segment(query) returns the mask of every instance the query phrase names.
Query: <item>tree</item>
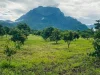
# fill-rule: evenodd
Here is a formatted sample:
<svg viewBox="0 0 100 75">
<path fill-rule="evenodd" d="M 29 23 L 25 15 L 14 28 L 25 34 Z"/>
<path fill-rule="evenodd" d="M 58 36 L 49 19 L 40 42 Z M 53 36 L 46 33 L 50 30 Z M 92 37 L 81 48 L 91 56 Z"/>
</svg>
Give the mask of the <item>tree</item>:
<svg viewBox="0 0 100 75">
<path fill-rule="evenodd" d="M 21 23 L 17 25 L 17 28 L 20 30 L 24 30 L 30 32 L 31 29 L 30 28 L 26 23 Z"/>
<path fill-rule="evenodd" d="M 5 33 L 4 29 L 2 25 L 0 25 L 0 36 L 3 36 Z"/>
<path fill-rule="evenodd" d="M 17 25 L 17 28 L 22 31 L 24 35 L 28 36 L 31 30 L 29 26 L 28 25 L 24 23 L 21 23 Z"/>
<path fill-rule="evenodd" d="M 76 32 L 73 33 L 73 38 L 75 39 L 79 39 L 80 35 L 79 37 L 79 34 Z"/>
<path fill-rule="evenodd" d="M 20 49 L 20 47 L 23 43 L 23 46 L 26 39 L 27 39 L 26 35 L 24 35 L 22 31 L 16 28 L 12 30 L 11 33 L 12 37 L 11 38 L 12 41 L 16 43 L 15 44 L 16 48 Z"/>
<path fill-rule="evenodd" d="M 94 25 L 96 25 L 96 29 L 97 29 L 94 36 L 94 40 L 93 45 L 94 45 L 95 53 L 94 51 L 92 55 L 97 57 L 100 58 L 100 20 L 97 20 L 97 23 Z"/>
<path fill-rule="evenodd" d="M 36 35 L 40 35 L 41 37 L 42 31 L 38 30 L 31 30 L 31 34 Z"/>
<path fill-rule="evenodd" d="M 95 29 L 100 29 L 100 20 L 96 20 L 97 23 L 93 24 L 95 25 Z"/>
<path fill-rule="evenodd" d="M 90 38 L 88 37 L 90 37 L 88 33 L 83 33 L 82 32 L 81 37 L 85 39 L 85 38 L 88 39 Z"/>
<path fill-rule="evenodd" d="M 6 36 L 6 38 L 9 33 L 10 29 L 10 28 L 6 26 L 5 25 L 4 30 Z"/>
<path fill-rule="evenodd" d="M 74 36 L 73 38 L 73 34 L 70 30 L 70 32 L 65 32 L 63 36 L 63 39 L 66 43 L 67 41 L 68 49 L 72 40 L 73 42 Z"/>
<path fill-rule="evenodd" d="M 45 40 L 51 36 L 54 29 L 53 27 L 49 27 L 45 29 L 44 29 L 42 33 L 42 36 L 44 40 Z"/>
<path fill-rule="evenodd" d="M 100 39 L 100 30 L 96 31 L 94 35 L 94 39 L 98 39 L 96 38 Z"/>
<path fill-rule="evenodd" d="M 92 29 L 87 29 L 89 30 L 80 31 L 79 34 L 82 38 L 87 39 L 95 37 L 94 36 L 94 30 Z"/>
<path fill-rule="evenodd" d="M 52 33 L 50 37 L 50 41 L 55 41 L 56 43 L 56 45 L 61 38 L 60 31 L 61 30 L 55 29 L 52 31 Z"/>
<path fill-rule="evenodd" d="M 21 23 L 16 26 L 18 27 L 16 27 L 12 29 L 11 29 L 9 34 L 12 35 L 11 39 L 14 43 L 15 41 L 15 44 L 16 48 L 20 49 L 20 46 L 23 45 L 24 45 L 24 43 L 27 38 L 27 37 L 29 34 L 31 30 L 29 26 L 27 24 L 23 23 L 24 24 Z"/>
<path fill-rule="evenodd" d="M 92 55 L 100 58 L 100 39 L 95 39 L 93 43 L 95 51 L 95 53 L 94 51 Z"/>
</svg>

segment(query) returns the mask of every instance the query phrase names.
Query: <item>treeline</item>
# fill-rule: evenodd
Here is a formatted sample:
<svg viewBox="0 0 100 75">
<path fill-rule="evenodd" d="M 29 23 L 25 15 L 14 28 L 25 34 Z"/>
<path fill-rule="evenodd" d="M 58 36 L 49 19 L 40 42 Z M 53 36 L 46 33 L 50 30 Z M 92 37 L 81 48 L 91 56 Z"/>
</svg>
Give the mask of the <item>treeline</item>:
<svg viewBox="0 0 100 75">
<path fill-rule="evenodd" d="M 65 31 L 57 29 L 58 28 L 49 27 L 47 28 L 46 28 L 43 30 L 32 30 L 32 34 L 35 35 L 42 36 L 42 38 L 46 41 L 55 41 L 56 45 L 57 44 L 59 40 L 65 40 L 63 41 L 67 42 L 68 46 L 69 48 L 69 46 L 71 42 L 71 41 L 79 39 L 80 37 L 88 40 L 89 38 L 93 38 L 94 36 L 94 30 L 92 29 L 90 29 L 83 31 L 76 30 L 78 31 L 65 30 Z"/>
<path fill-rule="evenodd" d="M 94 33 L 95 33 L 93 29 L 89 29 L 84 31 L 78 31 L 80 30 L 75 31 L 65 30 L 65 31 L 57 29 L 57 28 L 50 27 L 46 28 L 43 30 L 32 30 L 28 25 L 23 23 L 24 24 L 21 23 L 19 24 L 15 27 L 14 28 L 4 27 L 1 25 L 0 26 L 0 36 L 7 35 L 5 36 L 10 35 L 11 35 L 11 39 L 10 40 L 16 43 L 16 47 L 19 47 L 20 49 L 20 45 L 23 44 L 24 44 L 25 40 L 26 40 L 28 35 L 31 34 L 35 35 L 42 36 L 42 37 L 45 41 L 49 41 L 47 40 L 51 41 L 55 41 L 56 45 L 57 44 L 59 40 L 64 40 L 66 43 L 67 41 L 68 47 L 69 48 L 71 41 L 79 39 L 80 37 L 86 39 L 93 38 L 94 37 Z"/>
</svg>

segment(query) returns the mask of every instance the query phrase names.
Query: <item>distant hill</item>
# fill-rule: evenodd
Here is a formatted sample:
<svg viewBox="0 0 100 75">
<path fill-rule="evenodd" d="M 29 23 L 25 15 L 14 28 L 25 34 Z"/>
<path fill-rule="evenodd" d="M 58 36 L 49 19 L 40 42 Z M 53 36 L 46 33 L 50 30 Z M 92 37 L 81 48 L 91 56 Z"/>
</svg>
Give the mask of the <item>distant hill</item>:
<svg viewBox="0 0 100 75">
<path fill-rule="evenodd" d="M 87 26 L 89 29 L 94 28 L 96 27 L 93 25 L 87 25 Z"/>
<path fill-rule="evenodd" d="M 0 25 L 11 27 L 14 26 L 14 22 L 10 21 L 11 20 L 7 20 L 3 21 L 5 20 L 0 20 Z"/>
<path fill-rule="evenodd" d="M 9 27 L 14 27 L 18 24 L 22 22 L 16 22 L 15 20 L 15 22 L 8 20 L 0 20 L 0 25 L 1 25 Z"/>
<path fill-rule="evenodd" d="M 62 30 L 84 30 L 88 29 L 86 25 L 84 24 L 83 24 L 77 20 L 73 18 L 68 16 L 64 16 L 64 15 L 60 10 L 59 8 L 53 7 L 45 7 L 39 6 L 39 7 L 29 11 L 29 12 L 22 16 L 15 21 L 20 22 L 24 22 L 29 25 L 32 29 L 44 29 L 44 28 L 52 26 L 53 27 L 58 28 Z"/>
</svg>

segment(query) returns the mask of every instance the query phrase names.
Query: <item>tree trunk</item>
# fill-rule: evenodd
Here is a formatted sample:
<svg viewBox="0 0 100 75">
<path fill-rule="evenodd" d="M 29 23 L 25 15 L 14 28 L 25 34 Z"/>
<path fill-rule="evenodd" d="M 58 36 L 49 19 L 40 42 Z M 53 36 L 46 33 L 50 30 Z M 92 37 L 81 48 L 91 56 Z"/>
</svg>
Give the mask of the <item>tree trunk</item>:
<svg viewBox="0 0 100 75">
<path fill-rule="evenodd" d="M 57 39 L 56 41 L 56 45 L 58 43 Z"/>
<path fill-rule="evenodd" d="M 68 43 L 68 47 L 69 49 L 69 45 Z"/>
<path fill-rule="evenodd" d="M 69 49 L 70 43 L 71 42 L 67 42 L 68 46 Z"/>
<path fill-rule="evenodd" d="M 11 63 L 11 57 L 9 57 L 9 67 Z"/>
<path fill-rule="evenodd" d="M 8 56 L 7 59 L 9 67 L 11 63 L 11 57 Z"/>
<path fill-rule="evenodd" d="M 6 33 L 6 37 L 7 39 L 7 35 Z"/>
</svg>

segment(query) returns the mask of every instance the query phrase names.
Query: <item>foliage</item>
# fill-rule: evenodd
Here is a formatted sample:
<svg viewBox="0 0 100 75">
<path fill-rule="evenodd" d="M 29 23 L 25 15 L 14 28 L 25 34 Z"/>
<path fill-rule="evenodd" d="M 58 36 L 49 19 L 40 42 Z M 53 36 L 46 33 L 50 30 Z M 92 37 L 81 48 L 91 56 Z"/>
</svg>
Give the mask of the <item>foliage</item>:
<svg viewBox="0 0 100 75">
<path fill-rule="evenodd" d="M 28 35 L 29 35 L 31 30 L 29 26 L 25 24 L 21 24 L 21 23 L 17 25 L 17 27 L 10 29 L 10 30 L 9 34 L 12 35 L 11 39 L 14 43 L 15 42 L 16 49 L 17 47 L 19 50 L 22 44 L 24 45 L 25 40 L 26 40 Z"/>
<path fill-rule="evenodd" d="M 50 41 L 55 41 L 56 43 L 56 45 L 61 38 L 60 31 L 61 30 L 55 29 L 52 31 L 52 33 L 50 37 Z"/>
<path fill-rule="evenodd" d="M 63 39 L 66 43 L 67 41 L 68 47 L 68 49 L 71 42 L 72 40 L 73 42 L 74 36 L 73 38 L 73 34 L 70 30 L 70 32 L 65 32 L 63 36 Z"/>
<path fill-rule="evenodd" d="M 100 58 L 100 39 L 95 39 L 93 43 L 95 51 L 92 55 Z"/>
<path fill-rule="evenodd" d="M 40 35 L 38 36 L 42 35 L 42 31 L 38 30 L 31 30 L 31 34 L 36 35 Z"/>
<path fill-rule="evenodd" d="M 89 29 L 84 31 L 79 31 L 80 36 L 85 39 L 93 38 L 94 36 L 94 30 L 93 29 Z"/>
<path fill-rule="evenodd" d="M 80 36 L 78 32 L 73 32 L 73 38 L 75 39 L 79 39 Z"/>
<path fill-rule="evenodd" d="M 97 23 L 93 24 L 95 25 L 95 29 L 98 29 L 96 30 L 100 29 L 100 20 L 96 20 Z"/>
<path fill-rule="evenodd" d="M 85 39 L 85 38 L 88 39 L 89 38 L 89 34 L 88 33 L 84 33 L 80 35 L 82 36 L 81 37 Z"/>
<path fill-rule="evenodd" d="M 97 20 L 97 23 L 95 25 L 97 26 L 95 28 L 97 29 L 94 36 L 94 40 L 93 45 L 94 45 L 95 53 L 94 51 L 92 55 L 97 57 L 100 58 L 100 20 Z"/>
<path fill-rule="evenodd" d="M 53 32 L 54 28 L 53 27 L 49 27 L 45 29 L 44 29 L 42 33 L 43 40 L 44 38 L 45 40 L 51 36 Z"/>
<path fill-rule="evenodd" d="M 100 30 L 96 31 L 94 35 L 94 39 L 98 38 L 99 40 L 100 38 Z"/>
<path fill-rule="evenodd" d="M 9 63 L 10 66 L 11 60 L 12 55 L 13 55 L 17 52 L 8 46 L 9 45 L 9 41 L 7 41 L 7 45 L 6 43 L 4 53 L 6 56 L 7 60 Z"/>
<path fill-rule="evenodd" d="M 11 31 L 12 38 L 11 36 L 11 41 L 15 42 L 15 47 L 18 49 L 20 49 L 21 45 L 24 45 L 24 43 L 27 38 L 27 36 L 23 34 L 24 33 L 20 30 L 16 28 Z"/>
<path fill-rule="evenodd" d="M 20 30 L 24 30 L 30 32 L 31 29 L 30 28 L 27 24 L 23 23 L 21 23 L 17 25 L 17 28 Z"/>
<path fill-rule="evenodd" d="M 20 43 L 24 44 L 24 43 L 26 39 L 26 37 L 23 33 L 23 32 L 18 29 L 14 29 L 16 30 L 13 30 L 11 40 L 15 42 L 19 41 Z"/>
<path fill-rule="evenodd" d="M 17 27 L 21 32 L 22 30 L 22 33 L 26 36 L 28 36 L 29 35 L 31 30 L 29 26 L 28 25 L 24 23 L 21 23 L 17 25 Z"/>
<path fill-rule="evenodd" d="M 0 25 L 0 36 L 4 35 L 5 33 L 4 29 L 2 25 Z"/>
<path fill-rule="evenodd" d="M 6 35 L 9 34 L 10 28 L 6 26 L 5 25 L 4 30 Z"/>
</svg>

